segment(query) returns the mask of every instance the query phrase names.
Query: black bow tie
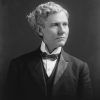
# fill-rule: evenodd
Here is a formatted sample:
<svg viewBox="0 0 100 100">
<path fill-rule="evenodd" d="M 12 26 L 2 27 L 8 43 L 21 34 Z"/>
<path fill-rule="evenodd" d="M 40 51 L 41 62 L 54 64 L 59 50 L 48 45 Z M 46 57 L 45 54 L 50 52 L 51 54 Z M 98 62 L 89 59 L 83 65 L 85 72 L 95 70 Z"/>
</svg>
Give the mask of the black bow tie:
<svg viewBox="0 0 100 100">
<path fill-rule="evenodd" d="M 45 52 L 42 52 L 42 55 L 43 59 L 47 59 L 56 60 L 58 58 L 59 54 L 55 54 L 49 55 Z"/>
</svg>

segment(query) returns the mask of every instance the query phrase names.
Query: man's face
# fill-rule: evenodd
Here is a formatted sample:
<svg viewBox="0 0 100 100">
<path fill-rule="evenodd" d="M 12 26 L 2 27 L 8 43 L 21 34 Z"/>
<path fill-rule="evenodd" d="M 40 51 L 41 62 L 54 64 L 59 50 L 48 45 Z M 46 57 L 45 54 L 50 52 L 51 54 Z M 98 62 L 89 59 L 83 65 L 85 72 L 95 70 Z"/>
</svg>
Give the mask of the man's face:
<svg viewBox="0 0 100 100">
<path fill-rule="evenodd" d="M 61 47 L 64 46 L 68 37 L 69 31 L 68 23 L 68 19 L 65 13 L 63 12 L 58 12 L 60 13 L 53 14 L 49 16 L 45 22 L 45 26 L 46 27 L 42 28 L 42 32 L 39 34 L 43 36 L 43 40 L 49 49 L 53 50 L 54 49 L 61 46 Z"/>
</svg>

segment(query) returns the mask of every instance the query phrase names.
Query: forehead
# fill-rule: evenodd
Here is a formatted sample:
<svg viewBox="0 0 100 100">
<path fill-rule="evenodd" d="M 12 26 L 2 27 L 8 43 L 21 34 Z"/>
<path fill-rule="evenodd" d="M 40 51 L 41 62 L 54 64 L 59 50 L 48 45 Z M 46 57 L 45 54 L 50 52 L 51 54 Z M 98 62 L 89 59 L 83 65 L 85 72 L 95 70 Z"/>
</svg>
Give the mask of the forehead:
<svg viewBox="0 0 100 100">
<path fill-rule="evenodd" d="M 63 12 L 57 12 L 59 13 L 52 14 L 49 16 L 48 17 L 46 21 L 46 23 L 51 23 L 64 22 L 68 22 L 68 18 L 65 12 L 61 11 Z"/>
</svg>

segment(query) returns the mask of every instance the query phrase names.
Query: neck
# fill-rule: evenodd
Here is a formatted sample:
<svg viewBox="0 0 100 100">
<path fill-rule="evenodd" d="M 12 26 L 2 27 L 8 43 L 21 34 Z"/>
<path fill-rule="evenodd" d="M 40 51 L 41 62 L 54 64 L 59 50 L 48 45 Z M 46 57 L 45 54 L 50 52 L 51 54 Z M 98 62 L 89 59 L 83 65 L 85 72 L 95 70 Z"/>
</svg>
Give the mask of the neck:
<svg viewBox="0 0 100 100">
<path fill-rule="evenodd" d="M 46 52 L 50 54 L 53 53 L 51 54 L 56 54 L 61 52 L 61 48 L 63 47 L 55 47 L 52 45 L 51 47 L 50 45 L 48 46 L 47 44 L 42 41 L 41 46 L 41 50 L 44 52 Z"/>
<path fill-rule="evenodd" d="M 53 48 L 51 48 L 46 45 L 46 47 L 49 53 L 52 53 L 56 48 L 51 47 Z"/>
</svg>

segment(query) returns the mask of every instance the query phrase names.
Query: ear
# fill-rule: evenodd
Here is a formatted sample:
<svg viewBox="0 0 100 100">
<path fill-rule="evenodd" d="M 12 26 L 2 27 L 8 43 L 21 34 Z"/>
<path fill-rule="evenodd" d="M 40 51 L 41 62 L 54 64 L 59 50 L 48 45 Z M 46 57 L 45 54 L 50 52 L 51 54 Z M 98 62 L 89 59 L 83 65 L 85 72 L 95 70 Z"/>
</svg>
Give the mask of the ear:
<svg viewBox="0 0 100 100">
<path fill-rule="evenodd" d="M 42 27 L 38 27 L 38 33 L 40 36 L 44 36 L 43 35 Z"/>
</svg>

